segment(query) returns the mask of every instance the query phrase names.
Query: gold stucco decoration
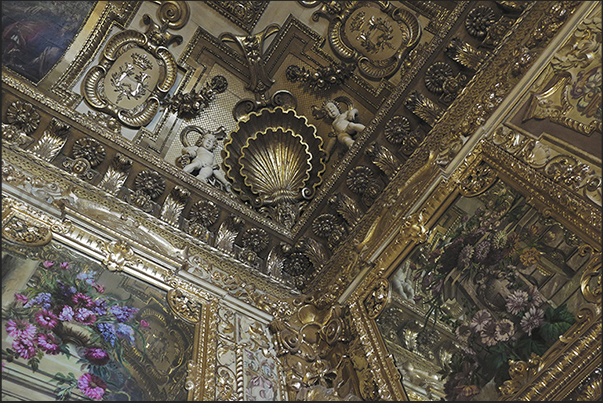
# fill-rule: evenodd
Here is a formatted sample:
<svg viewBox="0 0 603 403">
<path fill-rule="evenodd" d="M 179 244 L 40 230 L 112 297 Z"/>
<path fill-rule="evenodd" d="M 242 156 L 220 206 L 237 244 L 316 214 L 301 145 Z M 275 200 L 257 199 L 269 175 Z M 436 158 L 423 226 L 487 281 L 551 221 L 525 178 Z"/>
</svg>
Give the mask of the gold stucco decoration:
<svg viewBox="0 0 603 403">
<path fill-rule="evenodd" d="M 161 100 L 174 85 L 177 73 L 176 61 L 167 48 L 173 42 L 181 43 L 183 37 L 166 32 L 170 22 L 166 20 L 161 27 L 155 23 L 148 14 L 144 14 L 143 21 L 148 27 L 144 34 L 134 30 L 123 31 L 110 38 L 101 55 L 99 63 L 87 72 L 82 83 L 82 92 L 86 101 L 90 107 L 115 117 L 123 124 L 135 128 L 148 125 L 159 110 Z"/>
</svg>

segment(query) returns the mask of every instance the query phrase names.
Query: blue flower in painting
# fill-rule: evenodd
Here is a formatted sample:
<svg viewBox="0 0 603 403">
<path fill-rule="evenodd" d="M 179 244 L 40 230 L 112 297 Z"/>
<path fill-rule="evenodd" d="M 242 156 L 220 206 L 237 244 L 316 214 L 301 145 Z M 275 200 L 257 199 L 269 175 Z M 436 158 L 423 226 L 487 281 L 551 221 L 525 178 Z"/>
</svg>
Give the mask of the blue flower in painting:
<svg viewBox="0 0 603 403">
<path fill-rule="evenodd" d="M 105 315 L 107 312 L 107 300 L 102 298 L 101 298 L 94 300 L 93 305 L 90 309 L 94 313 L 99 316 Z"/>
<path fill-rule="evenodd" d="M 119 323 L 117 327 L 117 331 L 116 332 L 118 337 L 126 339 L 130 342 L 131 345 L 134 345 L 135 342 L 134 337 L 134 331 L 132 327 L 128 325 L 123 323 Z"/>
<path fill-rule="evenodd" d="M 40 293 L 35 297 L 29 300 L 24 306 L 26 308 L 32 307 L 34 305 L 41 305 L 43 309 L 48 310 L 51 308 L 51 294 L 49 293 Z"/>
<path fill-rule="evenodd" d="M 133 318 L 133 316 L 140 310 L 137 308 L 125 306 L 119 306 L 115 305 L 110 307 L 111 313 L 115 315 L 118 321 L 122 323 L 126 322 Z"/>
<path fill-rule="evenodd" d="M 111 345 L 114 346 L 116 338 L 115 329 L 115 325 L 111 323 L 98 323 L 97 327 L 101 333 L 105 341 L 110 342 Z"/>
<path fill-rule="evenodd" d="M 86 272 L 82 272 L 78 274 L 76 278 L 85 282 L 90 285 L 93 285 L 95 281 L 96 272 L 89 272 L 91 273 Z"/>
</svg>

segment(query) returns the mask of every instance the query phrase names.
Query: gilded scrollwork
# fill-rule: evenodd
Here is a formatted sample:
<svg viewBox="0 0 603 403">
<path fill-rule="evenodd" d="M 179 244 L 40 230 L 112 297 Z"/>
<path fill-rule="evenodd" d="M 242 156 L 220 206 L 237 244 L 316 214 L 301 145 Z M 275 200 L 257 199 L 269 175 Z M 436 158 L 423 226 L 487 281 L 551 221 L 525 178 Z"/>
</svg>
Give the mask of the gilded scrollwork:
<svg viewBox="0 0 603 403">
<path fill-rule="evenodd" d="M 497 174 L 495 170 L 485 162 L 482 162 L 474 167 L 468 172 L 466 177 L 460 182 L 460 190 L 463 195 L 467 197 L 472 197 L 480 194 L 486 191 L 497 179 Z"/>
<path fill-rule="evenodd" d="M 167 294 L 167 300 L 170 307 L 179 317 L 189 323 L 198 323 L 201 318 L 201 303 L 193 297 L 184 291 L 176 288 L 177 289 L 170 289 Z"/>
<path fill-rule="evenodd" d="M 157 17 L 161 24 L 167 24 L 168 28 L 173 29 L 181 29 L 188 23 L 190 16 L 190 9 L 188 5 L 185 1 L 162 1 L 156 13 Z"/>
<path fill-rule="evenodd" d="M 253 29 L 268 5 L 269 1 L 214 1 L 206 3 L 250 34 Z"/>
<path fill-rule="evenodd" d="M 3 225 L 2 234 L 5 238 L 15 242 L 27 245 L 36 246 L 44 245 L 50 242 L 52 238 L 52 233 L 48 227 L 29 223 L 18 217 L 12 217 L 8 220 L 3 220 Z"/>
<path fill-rule="evenodd" d="M 182 43 L 182 37 L 167 32 L 169 21 L 164 22 L 162 26 L 157 25 L 147 13 L 143 17 L 144 24 L 149 26 L 144 34 L 134 30 L 123 31 L 109 39 L 102 53 L 99 63 L 87 72 L 82 83 L 82 92 L 86 101 L 92 108 L 111 115 L 127 126 L 138 128 L 148 125 L 159 110 L 161 100 L 176 82 L 177 66 L 176 61 L 167 48 L 172 42 Z"/>
<path fill-rule="evenodd" d="M 366 77 L 372 80 L 390 77 L 398 71 L 404 58 L 408 55 L 409 51 L 416 46 L 421 36 L 421 25 L 414 14 L 403 8 L 396 8 L 389 2 L 367 3 L 349 3 L 322 2 L 321 8 L 313 13 L 312 19 L 318 22 L 319 16 L 329 19 L 328 40 L 332 50 L 343 60 L 352 60 L 357 64 L 359 72 Z"/>
<path fill-rule="evenodd" d="M 380 279 L 370 288 L 371 290 L 364 300 L 364 305 L 367 310 L 369 318 L 374 319 L 382 312 L 386 305 L 390 296 L 390 287 L 389 283 L 387 279 Z"/>
<path fill-rule="evenodd" d="M 600 61 L 601 33 L 601 14 L 599 10 L 583 20 L 576 28 L 572 35 L 556 53 L 531 89 L 531 96 L 523 120 L 536 119 L 541 120 L 547 118 L 551 121 L 570 128 L 590 137 L 594 131 L 601 131 L 601 65 Z"/>
</svg>

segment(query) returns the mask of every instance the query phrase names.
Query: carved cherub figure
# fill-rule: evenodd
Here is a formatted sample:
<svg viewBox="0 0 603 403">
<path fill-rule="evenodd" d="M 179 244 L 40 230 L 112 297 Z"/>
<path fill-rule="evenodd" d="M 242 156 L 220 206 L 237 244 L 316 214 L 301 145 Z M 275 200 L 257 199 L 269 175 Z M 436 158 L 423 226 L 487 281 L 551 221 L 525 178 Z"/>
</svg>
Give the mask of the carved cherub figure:
<svg viewBox="0 0 603 403">
<path fill-rule="evenodd" d="M 354 108 L 351 101 L 345 97 L 339 97 L 333 100 L 329 100 L 324 102 L 321 108 L 312 107 L 314 116 L 318 119 L 328 116 L 332 120 L 331 124 L 332 130 L 329 134 L 325 146 L 325 150 L 329 159 L 332 150 L 337 141 L 349 148 L 354 144 L 354 140 L 351 136 L 361 132 L 365 129 L 365 125 L 357 122 L 358 116 L 358 110 Z M 347 109 L 343 111 L 339 104 L 340 102 L 346 105 Z"/>
<path fill-rule="evenodd" d="M 209 183 L 212 176 L 219 180 L 227 191 L 230 189 L 231 185 L 225 177 L 218 164 L 216 163 L 214 151 L 218 143 L 218 138 L 216 135 L 223 132 L 224 128 L 220 127 L 216 132 L 210 132 L 205 130 L 201 130 L 201 134 L 194 145 L 190 146 L 186 138 L 186 134 L 191 130 L 184 130 L 181 136 L 182 141 L 185 146 L 182 150 L 182 154 L 191 158 L 191 162 L 182 167 L 184 171 L 191 174 L 198 169 L 197 177 L 202 180 Z"/>
</svg>

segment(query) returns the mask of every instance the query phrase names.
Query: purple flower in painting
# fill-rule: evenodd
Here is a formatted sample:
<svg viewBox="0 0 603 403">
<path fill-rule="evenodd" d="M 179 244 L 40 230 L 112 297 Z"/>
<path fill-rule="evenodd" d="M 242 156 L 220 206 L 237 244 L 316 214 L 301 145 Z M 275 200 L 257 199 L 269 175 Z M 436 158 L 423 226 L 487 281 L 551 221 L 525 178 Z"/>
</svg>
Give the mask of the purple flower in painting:
<svg viewBox="0 0 603 403">
<path fill-rule="evenodd" d="M 25 304 L 29 301 L 28 300 L 27 296 L 24 295 L 19 293 L 15 293 L 14 296 L 16 301 L 21 302 Z"/>
<path fill-rule="evenodd" d="M 543 300 L 541 295 L 537 288 L 538 287 L 532 286 L 528 291 L 528 300 L 531 304 L 532 307 L 538 307 L 542 304 Z"/>
<path fill-rule="evenodd" d="M 544 311 L 541 309 L 535 307 L 531 307 L 528 312 L 526 312 L 520 323 L 522 330 L 526 332 L 530 337 L 532 332 L 532 331 L 541 326 L 544 322 Z"/>
<path fill-rule="evenodd" d="M 68 270 L 70 267 L 69 263 L 68 262 L 65 262 L 61 263 L 60 267 L 64 270 Z"/>
<path fill-rule="evenodd" d="M 471 232 L 467 237 L 467 243 L 474 245 L 475 244 L 487 233 L 486 229 L 482 227 L 483 228 L 478 228 L 472 231 Z"/>
<path fill-rule="evenodd" d="M 52 261 L 44 261 L 43 264 L 44 267 L 49 268 L 53 267 L 54 266 L 54 262 Z"/>
<path fill-rule="evenodd" d="M 53 329 L 58 323 L 57 316 L 53 312 L 49 311 L 43 309 L 37 312 L 34 316 L 36 321 L 42 328 L 49 329 Z"/>
<path fill-rule="evenodd" d="M 87 348 L 84 353 L 85 358 L 92 364 L 98 366 L 103 366 L 107 364 L 110 360 L 110 358 L 106 351 L 100 348 Z"/>
<path fill-rule="evenodd" d="M 107 312 L 107 300 L 102 298 L 100 298 L 93 301 L 93 306 L 90 308 L 96 315 L 101 316 L 106 314 Z"/>
<path fill-rule="evenodd" d="M 105 291 L 105 286 L 104 286 L 100 284 L 96 283 L 92 285 L 98 293 L 103 294 Z"/>
<path fill-rule="evenodd" d="M 86 308 L 77 308 L 76 312 L 74 317 L 76 321 L 80 322 L 85 325 L 89 325 L 93 324 L 96 320 L 97 319 L 94 313 L 90 310 Z"/>
<path fill-rule="evenodd" d="M 101 333 L 105 341 L 109 342 L 112 345 L 114 345 L 116 339 L 115 330 L 115 325 L 112 323 L 99 323 L 98 322 L 97 327 Z"/>
<path fill-rule="evenodd" d="M 522 290 L 516 290 L 508 296 L 506 300 L 506 308 L 508 312 L 514 315 L 517 315 L 522 312 L 527 308 L 528 298 L 528 293 Z"/>
<path fill-rule="evenodd" d="M 144 320 L 141 320 L 140 323 L 142 327 L 147 328 L 151 325 L 150 324 Z"/>
<path fill-rule="evenodd" d="M 492 321 L 485 325 L 483 331 L 482 329 L 480 333 L 482 345 L 483 344 L 490 347 L 498 344 L 497 335 L 500 330 L 499 325 Z"/>
<path fill-rule="evenodd" d="M 92 273 L 84 272 L 80 272 L 76 277 L 76 278 L 85 282 L 90 285 L 93 285 L 95 281 L 96 272 L 90 272 Z"/>
<path fill-rule="evenodd" d="M 118 322 L 124 323 L 132 319 L 133 317 L 140 309 L 132 307 L 124 306 L 120 306 L 114 305 L 109 308 L 110 312 L 117 318 Z"/>
<path fill-rule="evenodd" d="M 471 245 L 467 245 L 463 247 L 463 248 L 460 252 L 458 258 L 458 264 L 459 268 L 464 269 L 469 266 L 472 257 L 474 253 L 474 249 Z"/>
<path fill-rule="evenodd" d="M 91 297 L 80 292 L 79 292 L 72 296 L 72 300 L 76 306 L 89 308 L 93 306 L 93 303 Z"/>
<path fill-rule="evenodd" d="M 485 326 L 490 323 L 492 319 L 490 312 L 484 309 L 477 311 L 470 324 L 471 329 L 475 332 L 479 332 L 484 330 Z"/>
<path fill-rule="evenodd" d="M 37 332 L 37 328 L 32 324 L 22 320 L 16 319 L 18 320 L 9 319 L 6 323 L 6 329 L 9 336 L 18 339 L 23 339 L 32 340 Z"/>
<path fill-rule="evenodd" d="M 487 256 L 490 251 L 491 245 L 489 241 L 485 240 L 481 242 L 480 242 L 475 249 L 475 254 L 474 252 L 473 260 L 478 263 L 483 261 Z"/>
<path fill-rule="evenodd" d="M 128 325 L 123 323 L 118 323 L 116 333 L 118 337 L 123 338 L 129 341 L 131 345 L 134 345 L 135 341 L 134 336 L 134 331 L 132 327 Z"/>
<path fill-rule="evenodd" d="M 24 307 L 28 308 L 34 305 L 41 305 L 43 309 L 49 310 L 52 305 L 51 302 L 51 294 L 49 293 L 41 293 L 36 296 L 28 301 L 24 306 Z"/>
<path fill-rule="evenodd" d="M 106 391 L 107 385 L 102 379 L 95 375 L 88 373 L 81 375 L 78 381 L 78 386 L 84 395 L 95 400 L 101 400 Z"/>
<path fill-rule="evenodd" d="M 513 336 L 515 331 L 514 328 L 514 323 L 511 321 L 507 319 L 503 319 L 499 322 L 498 327 L 498 331 L 496 335 L 497 342 L 498 341 L 506 341 L 510 340 L 512 336 Z"/>
<path fill-rule="evenodd" d="M 13 350 L 16 352 L 17 356 L 28 360 L 34 357 L 36 352 L 33 340 L 20 338 L 13 341 L 12 346 Z"/>
<path fill-rule="evenodd" d="M 432 289 L 432 295 L 434 296 L 440 293 L 441 293 L 444 281 L 443 277 L 442 279 L 441 277 L 435 284 Z"/>
<path fill-rule="evenodd" d="M 67 305 L 64 305 L 58 317 L 59 321 L 71 321 L 73 318 L 74 312 L 72 307 Z"/>
<path fill-rule="evenodd" d="M 467 325 L 462 325 L 458 326 L 455 331 L 455 334 L 457 339 L 459 343 L 463 345 L 468 343 L 470 335 L 471 335 L 471 328 Z"/>
<path fill-rule="evenodd" d="M 53 334 L 49 334 L 43 333 L 38 335 L 37 342 L 40 349 L 50 355 L 56 355 L 60 352 L 59 347 L 59 339 Z"/>
</svg>

